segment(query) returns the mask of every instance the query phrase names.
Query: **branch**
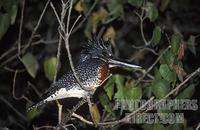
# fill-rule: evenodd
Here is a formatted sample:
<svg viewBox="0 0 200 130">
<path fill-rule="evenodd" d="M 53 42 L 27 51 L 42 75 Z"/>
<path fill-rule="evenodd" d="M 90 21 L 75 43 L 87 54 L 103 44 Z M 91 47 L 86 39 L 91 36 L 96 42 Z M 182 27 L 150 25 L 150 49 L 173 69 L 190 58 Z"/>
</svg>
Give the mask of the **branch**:
<svg viewBox="0 0 200 130">
<path fill-rule="evenodd" d="M 146 46 L 147 44 L 147 46 L 151 43 L 151 39 L 150 41 L 147 41 L 144 35 L 143 25 L 143 21 L 147 18 L 142 16 L 144 15 L 144 10 L 144 9 L 143 8 L 141 14 L 137 13 L 139 12 L 135 12 L 135 13 L 138 17 L 140 21 L 140 29 L 142 38 Z"/>
<path fill-rule="evenodd" d="M 20 52 L 20 54 L 14 55 L 12 56 L 8 59 L 2 63 L 1 63 L 0 67 L 1 67 L 8 63 L 16 58 L 21 54 L 25 53 L 25 52 L 29 47 L 31 44 L 33 36 L 34 38 L 35 33 L 37 30 L 40 24 L 45 12 L 46 12 L 46 10 L 50 1 L 51 0 L 48 0 L 42 12 L 42 14 L 41 14 L 37 24 L 36 25 L 33 30 L 29 39 L 27 43 L 24 47 Z M 1 57 L 2 59 L 2 56 Z"/>
<path fill-rule="evenodd" d="M 19 29 L 18 42 L 18 54 L 20 54 L 21 48 L 21 43 L 22 29 L 23 25 L 24 13 L 25 4 L 25 0 L 23 0 L 21 14 L 21 16 Z"/>
<path fill-rule="evenodd" d="M 84 87 L 82 83 L 77 75 L 77 74 L 74 67 L 73 63 L 72 58 L 69 47 L 69 38 L 71 34 L 69 33 L 72 32 L 72 31 L 73 30 L 69 29 L 69 25 L 71 13 L 72 8 L 73 0 L 71 0 L 70 3 L 68 11 L 68 14 L 66 26 L 66 32 L 65 30 L 63 22 L 62 24 L 55 9 L 54 5 L 51 2 L 50 4 L 55 14 L 60 25 L 60 27 L 62 31 L 65 35 L 62 35 L 61 31 L 60 34 L 60 35 L 63 39 L 65 43 L 65 47 L 67 51 L 68 57 L 70 63 L 70 67 L 71 67 L 73 73 L 76 80 L 82 89 L 86 91 L 90 91 L 93 90 L 85 87 Z M 62 7 L 62 11 L 63 10 L 67 9 L 65 8 L 68 7 L 66 3 L 63 3 Z M 78 21 L 77 19 L 75 23 Z M 76 18 L 78 19 L 81 17 Z"/>
<path fill-rule="evenodd" d="M 73 28 L 75 29 L 71 32 L 73 33 L 77 31 L 87 19 L 90 15 L 96 5 L 98 1 L 99 0 L 95 0 L 93 4 L 89 10 L 84 18 L 76 27 L 77 28 Z"/>
<path fill-rule="evenodd" d="M 138 79 L 138 83 L 152 70 L 155 65 L 159 62 L 160 58 L 162 58 L 163 55 L 167 52 L 170 47 L 171 49 L 171 46 L 168 46 L 159 56 L 151 66 L 144 72 L 142 73 L 144 73 L 142 77 Z"/>
<path fill-rule="evenodd" d="M 200 123 L 199 121 L 198 125 L 195 130 L 199 130 L 200 128 Z"/>
<path fill-rule="evenodd" d="M 9 106 L 15 113 L 25 121 L 27 121 L 26 117 L 22 114 L 13 106 L 4 98 L 1 96 L 0 95 L 0 100 L 1 100 Z"/>
</svg>

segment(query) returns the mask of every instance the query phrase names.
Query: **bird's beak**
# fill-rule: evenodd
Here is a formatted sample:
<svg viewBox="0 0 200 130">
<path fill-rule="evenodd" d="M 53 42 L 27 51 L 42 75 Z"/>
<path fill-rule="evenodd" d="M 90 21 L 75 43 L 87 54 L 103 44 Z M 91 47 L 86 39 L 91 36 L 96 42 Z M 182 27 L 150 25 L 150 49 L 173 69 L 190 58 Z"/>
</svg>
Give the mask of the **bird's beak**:
<svg viewBox="0 0 200 130">
<path fill-rule="evenodd" d="M 109 66 L 110 68 L 115 67 L 127 67 L 137 69 L 141 69 L 142 67 L 141 66 L 133 65 L 128 63 L 122 62 L 118 60 L 113 59 L 109 59 L 108 63 L 109 61 Z"/>
</svg>

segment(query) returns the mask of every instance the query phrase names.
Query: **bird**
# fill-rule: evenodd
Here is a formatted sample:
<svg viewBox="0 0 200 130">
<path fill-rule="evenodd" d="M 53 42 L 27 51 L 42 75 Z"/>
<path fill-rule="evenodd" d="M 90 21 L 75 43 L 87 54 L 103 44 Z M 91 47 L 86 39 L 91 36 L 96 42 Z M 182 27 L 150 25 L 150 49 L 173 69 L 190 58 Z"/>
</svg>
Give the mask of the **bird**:
<svg viewBox="0 0 200 130">
<path fill-rule="evenodd" d="M 110 70 L 114 67 L 127 67 L 137 69 L 141 69 L 141 67 L 137 65 L 130 64 L 125 62 L 123 62 L 117 59 L 112 52 L 112 48 L 111 44 L 109 40 L 106 41 L 101 38 L 94 38 L 90 40 L 83 44 L 81 52 L 79 59 L 79 63 L 74 67 L 77 76 L 81 82 L 82 86 L 77 81 L 74 75 L 73 71 L 69 71 L 54 83 L 51 86 L 41 97 L 39 101 L 40 102 L 35 103 L 28 108 L 27 111 L 29 111 L 42 105 L 55 100 L 67 98 L 84 98 L 89 95 L 93 95 L 97 88 L 103 84 L 112 74 Z M 83 86 L 84 88 L 81 87 Z"/>
</svg>

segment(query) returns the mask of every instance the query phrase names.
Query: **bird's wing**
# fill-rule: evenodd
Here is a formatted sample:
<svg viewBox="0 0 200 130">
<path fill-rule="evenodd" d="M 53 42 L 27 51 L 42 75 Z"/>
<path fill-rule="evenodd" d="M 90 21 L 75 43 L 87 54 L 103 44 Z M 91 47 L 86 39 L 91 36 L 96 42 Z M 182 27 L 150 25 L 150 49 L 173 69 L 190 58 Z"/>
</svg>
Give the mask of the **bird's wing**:
<svg viewBox="0 0 200 130">
<path fill-rule="evenodd" d="M 74 87 L 75 87 L 76 83 L 76 82 L 73 81 L 75 80 L 72 74 L 70 73 L 66 73 L 68 74 L 63 75 L 57 82 L 53 83 L 49 89 L 43 94 L 37 103 L 35 103 L 28 108 L 27 110 L 29 111 L 33 109 L 34 108 L 36 108 L 48 102 L 48 100 L 47 99 L 51 97 L 54 98 L 53 95 L 59 92 L 59 90 L 64 90 L 66 92 Z"/>
</svg>

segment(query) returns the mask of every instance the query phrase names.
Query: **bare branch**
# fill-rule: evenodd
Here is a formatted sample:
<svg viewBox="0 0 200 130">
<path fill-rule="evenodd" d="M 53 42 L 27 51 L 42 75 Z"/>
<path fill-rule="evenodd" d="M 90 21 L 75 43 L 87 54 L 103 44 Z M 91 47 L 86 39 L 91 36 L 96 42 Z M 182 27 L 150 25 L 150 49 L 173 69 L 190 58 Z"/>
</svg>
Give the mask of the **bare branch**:
<svg viewBox="0 0 200 130">
<path fill-rule="evenodd" d="M 73 113 L 72 116 L 75 117 L 85 123 L 90 125 L 94 125 L 94 123 L 85 119 L 85 118 L 75 113 Z"/>
<path fill-rule="evenodd" d="M 0 95 L 0 100 L 1 100 L 9 106 L 19 117 L 25 121 L 27 120 L 25 116 L 18 111 L 13 105 L 9 103 L 6 99 L 1 96 Z"/>
<path fill-rule="evenodd" d="M 21 42 L 22 30 L 23 24 L 24 12 L 25 4 L 25 0 L 23 0 L 21 14 L 21 16 L 19 29 L 18 42 L 18 54 L 20 54 L 21 48 Z"/>
<path fill-rule="evenodd" d="M 20 52 L 21 52 L 21 54 L 25 53 L 25 52 L 30 46 L 33 38 L 40 24 L 45 12 L 46 12 L 46 10 L 50 1 L 51 0 L 48 0 L 43 10 L 37 23 L 33 30 L 29 39 L 27 43 L 24 47 Z M 13 55 L 13 56 L 9 58 L 5 61 L 2 63 L 1 63 L 0 67 L 4 66 L 5 65 L 11 61 L 17 58 L 17 56 L 21 55 L 19 54 L 17 55 Z"/>
<path fill-rule="evenodd" d="M 162 59 L 162 57 L 168 50 L 171 46 L 168 46 L 159 56 L 153 64 L 144 72 L 143 76 L 138 79 L 138 81 L 142 80 L 153 68 L 159 61 L 161 57 Z"/>
<path fill-rule="evenodd" d="M 87 19 L 90 15 L 96 5 L 98 1 L 99 0 L 95 0 L 95 1 L 89 10 L 84 18 L 76 27 L 77 28 L 73 28 L 75 29 L 71 32 L 73 33 L 77 31 Z"/>
</svg>

